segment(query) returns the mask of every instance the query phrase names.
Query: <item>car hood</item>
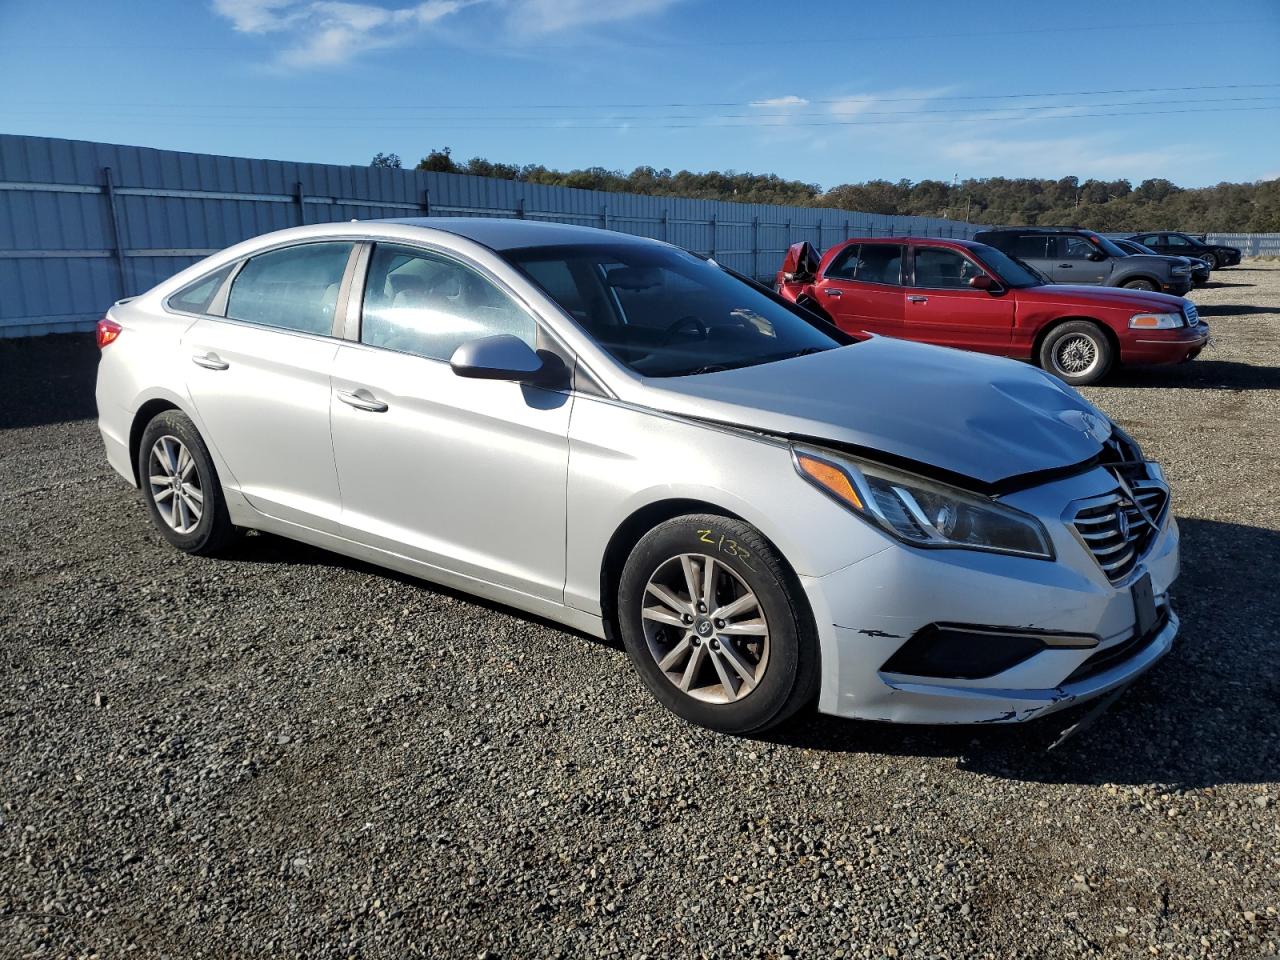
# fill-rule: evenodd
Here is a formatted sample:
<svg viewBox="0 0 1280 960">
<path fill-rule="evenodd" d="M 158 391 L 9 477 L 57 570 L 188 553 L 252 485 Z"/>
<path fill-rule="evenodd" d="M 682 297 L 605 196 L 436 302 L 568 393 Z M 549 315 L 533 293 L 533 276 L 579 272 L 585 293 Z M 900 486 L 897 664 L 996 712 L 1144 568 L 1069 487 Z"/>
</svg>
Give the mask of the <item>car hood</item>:
<svg viewBox="0 0 1280 960">
<path fill-rule="evenodd" d="M 1094 307 L 1107 307 L 1137 311 L 1180 311 L 1184 305 L 1182 297 L 1151 291 L 1141 291 L 1122 288 L 1088 285 L 1044 284 L 1040 286 L 1016 289 L 1014 292 L 1019 301 L 1031 301 L 1044 304 L 1080 305 Z"/>
<path fill-rule="evenodd" d="M 818 441 L 853 446 L 920 463 L 989 485 L 1017 476 L 1076 465 L 1095 457 L 1102 445 L 1086 428 L 1091 422 L 1104 439 L 1109 432 L 1108 419 L 1074 390 L 1037 369 L 1017 361 L 874 336 L 860 343 L 804 357 L 702 375 L 647 380 L 646 404 L 666 412 Z"/>
</svg>

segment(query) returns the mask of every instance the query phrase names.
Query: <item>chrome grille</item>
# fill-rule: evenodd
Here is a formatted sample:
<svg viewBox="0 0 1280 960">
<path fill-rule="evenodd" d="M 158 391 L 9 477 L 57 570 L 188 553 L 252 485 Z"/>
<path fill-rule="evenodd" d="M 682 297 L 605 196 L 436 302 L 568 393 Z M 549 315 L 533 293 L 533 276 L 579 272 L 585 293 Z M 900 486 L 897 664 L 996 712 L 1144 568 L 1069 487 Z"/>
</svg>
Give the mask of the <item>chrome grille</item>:
<svg viewBox="0 0 1280 960">
<path fill-rule="evenodd" d="M 1133 501 L 1122 491 L 1084 502 L 1076 511 L 1072 522 L 1076 532 L 1108 578 L 1115 583 L 1122 580 L 1135 568 L 1150 547 L 1163 521 L 1168 502 L 1168 489 L 1154 480 L 1130 484 L 1135 498 L 1156 524 L 1155 528 L 1148 524 Z"/>
<path fill-rule="evenodd" d="M 1198 310 L 1194 303 L 1186 301 L 1183 309 L 1183 313 L 1187 327 L 1193 327 L 1199 323 Z"/>
</svg>

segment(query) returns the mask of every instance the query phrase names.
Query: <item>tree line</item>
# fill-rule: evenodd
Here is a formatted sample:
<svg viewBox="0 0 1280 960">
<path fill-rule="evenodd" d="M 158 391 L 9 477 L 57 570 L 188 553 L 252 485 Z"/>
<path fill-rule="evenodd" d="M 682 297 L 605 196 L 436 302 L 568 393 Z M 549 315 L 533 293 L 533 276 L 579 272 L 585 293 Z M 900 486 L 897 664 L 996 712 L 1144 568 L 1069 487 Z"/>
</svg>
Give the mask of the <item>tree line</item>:
<svg viewBox="0 0 1280 960">
<path fill-rule="evenodd" d="M 1202 188 L 1182 188 L 1162 178 L 1148 178 L 1135 187 L 1127 180 L 1009 178 L 1001 177 L 947 181 L 874 180 L 831 187 L 765 174 L 725 171 L 691 172 L 640 166 L 629 172 L 593 167 L 563 171 L 536 164 L 519 165 L 474 158 L 459 163 L 447 147 L 430 151 L 415 167 L 420 170 L 467 174 L 541 184 L 637 194 L 787 205 L 829 207 L 869 213 L 939 217 L 990 225 L 1075 225 L 1106 232 L 1168 228 L 1196 232 L 1280 232 L 1280 179 L 1245 183 L 1224 183 Z M 399 156 L 379 153 L 371 165 L 401 167 Z"/>
</svg>

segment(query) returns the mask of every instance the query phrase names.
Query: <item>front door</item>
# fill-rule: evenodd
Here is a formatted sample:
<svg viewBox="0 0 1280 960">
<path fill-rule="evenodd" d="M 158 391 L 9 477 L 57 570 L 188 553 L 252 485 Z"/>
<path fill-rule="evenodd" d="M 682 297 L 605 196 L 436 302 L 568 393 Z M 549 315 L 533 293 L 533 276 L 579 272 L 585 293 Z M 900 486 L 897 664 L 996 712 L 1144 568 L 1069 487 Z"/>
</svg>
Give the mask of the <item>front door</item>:
<svg viewBox="0 0 1280 960">
<path fill-rule="evenodd" d="M 905 323 L 906 338 L 915 340 L 988 353 L 1006 354 L 1010 351 L 1014 314 L 1014 299 L 1008 290 L 994 292 L 971 287 L 968 282 L 974 277 L 988 275 L 977 263 L 953 248 L 916 246 L 914 250 L 913 282 L 906 292 Z"/>
<path fill-rule="evenodd" d="M 341 345 L 333 368 L 333 447 L 342 493 L 342 518 L 347 537 L 446 571 L 556 602 L 563 600 L 570 393 L 503 381 L 462 378 L 453 373 L 448 361 L 461 342 L 506 333 L 535 344 L 538 330 L 532 317 L 490 281 L 470 267 L 441 254 L 393 244 L 377 244 L 369 260 L 359 342 Z"/>
<path fill-rule="evenodd" d="M 330 440 L 330 372 L 339 342 L 331 335 L 337 298 L 353 245 L 350 241 L 300 244 L 264 253 L 250 259 L 233 279 L 223 318 L 203 317 L 187 330 L 182 340 L 187 386 L 206 441 L 216 450 L 231 476 L 222 479 L 239 490 L 253 507 L 268 515 L 328 532 L 338 531 L 340 502 Z"/>
<path fill-rule="evenodd" d="M 1050 261 L 1049 277 L 1059 283 L 1098 285 L 1106 283 L 1113 267 L 1112 259 L 1104 254 L 1102 259 L 1094 260 L 1089 257 L 1104 253 L 1085 237 L 1073 235 L 1062 235 L 1049 239 L 1056 244 L 1057 257 Z"/>
</svg>

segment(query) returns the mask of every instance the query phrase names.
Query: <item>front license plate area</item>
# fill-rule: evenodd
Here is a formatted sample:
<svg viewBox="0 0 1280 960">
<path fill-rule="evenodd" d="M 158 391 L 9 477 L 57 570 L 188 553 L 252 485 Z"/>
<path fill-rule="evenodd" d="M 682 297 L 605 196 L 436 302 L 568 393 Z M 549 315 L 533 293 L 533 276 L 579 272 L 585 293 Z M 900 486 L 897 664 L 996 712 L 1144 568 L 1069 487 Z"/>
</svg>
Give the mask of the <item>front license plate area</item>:
<svg viewBox="0 0 1280 960">
<path fill-rule="evenodd" d="M 1131 589 L 1136 619 L 1135 635 L 1140 637 L 1144 637 L 1151 633 L 1157 622 L 1157 609 L 1150 574 L 1145 572 Z"/>
</svg>

